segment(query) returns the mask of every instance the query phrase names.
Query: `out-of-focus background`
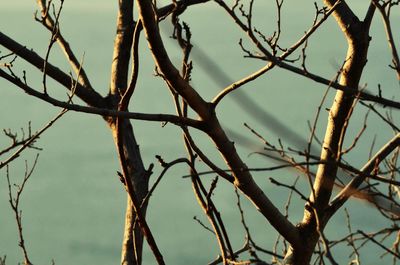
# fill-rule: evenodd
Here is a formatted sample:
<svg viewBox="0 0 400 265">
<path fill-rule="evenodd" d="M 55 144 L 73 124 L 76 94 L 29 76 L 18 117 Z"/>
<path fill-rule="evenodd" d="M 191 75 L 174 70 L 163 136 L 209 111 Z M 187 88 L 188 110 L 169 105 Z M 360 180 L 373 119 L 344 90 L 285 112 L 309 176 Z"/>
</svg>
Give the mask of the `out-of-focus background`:
<svg viewBox="0 0 400 265">
<path fill-rule="evenodd" d="M 33 264 L 50 264 L 53 259 L 57 265 L 76 264 L 117 264 L 119 260 L 124 218 L 126 195 L 116 173 L 119 167 L 111 134 L 102 118 L 93 115 L 69 112 L 38 140 L 37 146 L 42 147 L 37 167 L 22 196 L 21 205 L 25 240 Z M 178 165 L 169 171 L 151 199 L 148 211 L 148 221 L 167 263 L 172 264 L 205 264 L 217 257 L 218 249 L 214 237 L 194 220 L 195 216 L 207 223 L 192 193 L 190 180 L 181 177 L 187 173 L 187 168 Z M 238 42 L 242 35 L 223 11 L 212 2 L 192 7 L 180 18 L 188 23 L 192 31 L 194 69 L 192 82 L 202 96 L 210 100 L 226 85 L 247 75 L 263 66 L 263 62 L 244 58 Z M 117 1 L 66 0 L 60 20 L 61 30 L 78 56 L 84 57 L 84 66 L 94 87 L 103 95 L 107 95 L 116 19 Z M 312 120 L 326 88 L 284 70 L 276 69 L 243 88 L 247 96 L 301 137 L 308 139 L 309 132 L 307 122 Z M 237 146 L 249 167 L 271 166 L 273 162 L 251 153 L 262 148 L 261 143 L 244 128 L 245 121 L 274 144 L 278 143 L 277 136 L 287 145 L 293 145 L 293 139 L 283 132 L 270 127 L 268 120 L 264 123 L 243 109 L 241 97 L 236 93 L 225 98 L 217 110 L 224 125 L 232 131 L 250 139 L 251 143 L 236 139 Z M 0 80 L 0 128 L 9 128 L 20 133 L 31 122 L 32 130 L 38 130 L 60 110 L 24 93 L 4 80 Z M 37 8 L 34 0 L 20 0 L 0 2 L 0 30 L 44 57 L 51 35 L 33 18 Z M 155 162 L 153 181 L 161 170 L 154 155 L 160 155 L 167 162 L 185 155 L 179 130 L 169 123 L 164 127 L 159 123 L 132 121 L 146 166 Z M 346 43 L 334 21 L 332 17 L 309 41 L 307 64 L 309 70 L 332 79 L 343 61 L 346 51 Z M 174 111 L 171 96 L 160 78 L 154 77 L 154 64 L 143 37 L 140 44 L 142 49 L 139 82 L 129 110 L 153 113 Z M 392 71 L 387 68 L 390 58 L 380 18 L 376 16 L 372 30 L 371 52 L 363 81 L 371 91 L 376 91 L 378 83 L 390 95 L 398 87 Z M 7 264 L 16 264 L 23 259 L 18 245 L 17 228 L 8 200 L 6 172 L 3 168 L 0 172 L 0 256 L 7 255 Z M 282 46 L 289 46 L 302 36 L 312 23 L 315 11 L 313 1 L 285 0 L 282 11 Z M 239 219 L 234 190 L 221 180 L 215 193 L 216 204 L 220 209 L 235 248 L 239 248 L 244 242 L 244 232 Z M 391 130 L 371 114 L 368 130 L 353 153 L 345 159 L 360 167 L 367 159 L 372 138 L 377 134 L 376 147 L 390 138 Z M 274 202 L 281 208 L 287 201 L 287 190 L 272 185 L 268 179 L 271 175 L 283 182 L 292 183 L 299 172 L 281 170 L 254 174 L 257 180 Z M 267 249 L 272 247 L 276 233 L 249 203 L 243 198 L 246 216 L 256 241 Z M 255 15 L 258 28 L 270 34 L 274 31 L 276 14 L 275 1 L 256 1 Z M 357 201 L 351 201 L 348 208 L 354 206 L 358 209 L 351 212 L 352 221 L 365 229 L 374 228 L 384 221 L 374 217 L 376 211 Z M 12 181 L 19 184 L 25 169 L 25 159 L 30 166 L 37 152 L 31 149 L 10 165 L 9 172 Z M 26 70 L 27 81 L 37 89 L 41 89 L 42 74 L 17 58 L 14 73 L 22 75 L 22 70 Z M 172 32 L 171 22 L 166 21 L 161 25 L 165 41 L 174 61 L 179 65 L 181 53 L 174 41 L 169 37 Z M 348 134 L 350 141 L 361 127 L 366 109 L 358 107 Z M 328 236 L 340 234 L 346 224 L 344 214 L 340 213 L 327 228 Z M 58 48 L 54 47 L 51 52 L 50 62 L 69 73 L 70 68 Z M 290 218 L 294 223 L 302 218 L 303 202 L 296 200 L 290 209 Z M 49 79 L 49 94 L 65 100 L 66 91 Z M 202 147 L 211 158 L 219 159 L 215 149 L 202 135 L 198 134 Z M 348 1 L 361 17 L 366 11 L 367 3 L 360 1 Z M 323 110 L 317 133 L 323 137 L 327 114 Z M 376 264 L 379 256 L 368 252 L 364 257 L 366 264 Z M 155 264 L 152 255 L 145 245 L 144 264 Z M 0 137 L 0 148 L 7 145 L 9 140 L 4 135 Z M 205 52 L 219 68 L 201 58 Z M 330 93 L 324 107 L 330 107 L 333 92 Z M 399 23 L 399 14 L 393 14 L 393 24 Z M 349 253 L 338 251 L 339 258 L 346 258 Z M 305 142 L 295 147 L 302 150 L 307 146 Z M 302 190 L 308 194 L 305 183 Z M 212 180 L 214 175 L 204 176 Z M 2 54 L 8 52 L 1 47 Z"/>
</svg>

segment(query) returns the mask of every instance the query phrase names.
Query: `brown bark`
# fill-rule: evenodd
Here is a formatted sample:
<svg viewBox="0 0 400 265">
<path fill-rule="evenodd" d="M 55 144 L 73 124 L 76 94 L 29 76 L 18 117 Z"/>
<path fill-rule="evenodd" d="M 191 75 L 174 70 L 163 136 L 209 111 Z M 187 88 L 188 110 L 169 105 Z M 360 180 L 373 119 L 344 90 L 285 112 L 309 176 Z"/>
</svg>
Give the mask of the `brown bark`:
<svg viewBox="0 0 400 265">
<path fill-rule="evenodd" d="M 130 179 L 135 192 L 137 201 L 141 202 L 148 192 L 148 187 L 149 173 L 145 170 L 139 149 L 129 120 L 122 120 L 120 125 L 121 127 L 121 132 L 124 157 L 126 158 L 128 172 L 128 176 Z M 132 202 L 128 194 L 127 202 L 124 233 L 122 245 L 121 264 L 125 265 L 140 264 L 142 260 L 143 236 L 140 227 L 136 221 L 135 223 L 136 215 L 132 205 Z M 111 127 L 114 139 L 117 145 L 117 129 L 113 123 Z M 144 205 L 141 210 L 143 216 L 145 216 L 147 205 Z"/>
<path fill-rule="evenodd" d="M 125 92 L 128 86 L 128 75 L 131 51 L 133 42 L 134 25 L 133 16 L 133 1 L 125 0 L 119 0 L 119 7 L 117 21 L 117 30 L 114 45 L 113 59 L 111 69 L 110 98 L 111 103 L 114 109 L 118 109 L 118 105 L 121 99 L 121 95 Z M 127 174 L 126 178 L 130 180 L 135 191 L 137 201 L 141 202 L 146 195 L 148 190 L 148 174 L 144 167 L 139 148 L 137 143 L 129 120 L 123 119 L 119 121 L 119 133 L 116 124 L 116 119 L 110 119 L 109 122 L 118 151 L 119 149 L 118 143 L 122 146 L 123 156 L 126 160 L 127 170 Z M 124 233 L 122 245 L 121 264 L 126 265 L 137 265 L 141 264 L 143 243 L 143 236 L 139 226 L 136 221 L 136 215 L 128 194 Z M 145 216 L 147 205 L 142 208 L 143 217 Z"/>
<path fill-rule="evenodd" d="M 199 120 L 203 121 L 206 129 L 206 132 L 214 142 L 224 160 L 232 171 L 234 179 L 234 183 L 253 203 L 257 209 L 261 212 L 277 231 L 283 235 L 290 243 L 296 245 L 300 244 L 297 230 L 277 208 L 272 203 L 261 189 L 255 182 L 247 167 L 237 153 L 233 142 L 231 142 L 220 125 L 215 113 L 213 104 L 205 101 L 197 92 L 179 73 L 179 72 L 172 63 L 164 47 L 159 31 L 157 17 L 150 1 L 137 1 L 139 12 L 139 17 L 142 22 L 145 34 L 158 69 L 162 74 L 169 87 L 173 88 L 199 116 Z"/>
<path fill-rule="evenodd" d="M 341 161 L 341 147 L 345 137 L 346 129 L 346 123 L 350 120 L 352 106 L 355 99 L 354 95 L 346 91 L 337 91 L 331 107 L 329 113 L 327 126 L 320 157 L 321 161 L 327 161 L 318 167 L 316 177 L 310 197 L 310 204 L 306 205 L 303 219 L 299 226 L 300 236 L 303 242 L 299 247 L 293 246 L 286 256 L 286 265 L 308 265 L 311 259 L 313 252 L 323 230 L 330 216 L 327 210 L 328 208 L 338 168 L 337 162 Z M 352 12 L 345 2 L 341 2 L 334 13 L 335 19 L 342 30 L 348 42 L 348 49 L 340 80 L 340 84 L 347 87 L 356 88 L 358 87 L 362 72 L 367 60 L 367 53 L 369 45 L 369 21 L 363 22 L 358 19 Z M 328 1 L 324 1 L 328 6 L 332 6 L 336 1 Z"/>
</svg>

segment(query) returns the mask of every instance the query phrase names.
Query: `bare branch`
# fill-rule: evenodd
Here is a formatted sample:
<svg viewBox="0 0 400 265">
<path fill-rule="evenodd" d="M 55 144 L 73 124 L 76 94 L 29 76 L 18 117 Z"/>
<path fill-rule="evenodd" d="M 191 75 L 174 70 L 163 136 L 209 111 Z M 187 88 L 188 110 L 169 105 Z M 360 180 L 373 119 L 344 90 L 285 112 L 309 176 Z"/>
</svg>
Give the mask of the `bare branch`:
<svg viewBox="0 0 400 265">
<path fill-rule="evenodd" d="M 101 107 L 106 107 L 107 105 L 106 100 L 102 96 L 92 89 L 85 87 L 81 83 L 74 80 L 67 74 L 58 68 L 48 62 L 46 65 L 46 74 L 62 85 L 68 89 L 72 89 L 76 85 L 76 95 L 80 98 L 86 103 L 90 106 Z M 44 71 L 43 67 L 46 61 L 38 55 L 38 54 L 22 45 L 10 38 L 6 35 L 0 31 L 0 45 L 1 45 L 13 52 L 18 56 L 26 61 L 41 71 Z"/>
<path fill-rule="evenodd" d="M 170 87 L 173 87 L 184 99 L 188 104 L 207 124 L 207 134 L 211 137 L 229 166 L 233 171 L 235 179 L 234 183 L 241 191 L 245 193 L 254 204 L 263 214 L 270 223 L 291 242 L 295 245 L 299 243 L 299 240 L 296 228 L 289 222 L 271 202 L 260 188 L 254 181 L 252 177 L 246 169 L 247 167 L 238 155 L 233 144 L 226 136 L 209 104 L 205 102 L 197 92 L 180 76 L 179 72 L 173 65 L 164 47 L 159 32 L 157 23 L 151 2 L 142 1 L 138 1 L 139 13 L 149 45 L 152 51 L 157 66 L 163 74 Z"/>
<path fill-rule="evenodd" d="M 51 127 L 51 126 L 68 111 L 64 110 L 63 110 L 40 130 L 29 138 L 23 145 L 8 158 L 0 163 L 0 169 L 7 165 L 12 161 L 19 157 L 22 151 L 31 146 L 31 144 L 37 140 L 41 134 Z"/>
<path fill-rule="evenodd" d="M 334 198 L 330 204 L 330 210 L 331 214 L 337 211 L 357 189 L 365 179 L 365 174 L 371 173 L 373 169 L 377 167 L 390 153 L 400 145 L 400 133 L 398 133 L 384 146 L 364 165 L 360 171 L 364 174 L 359 175 L 355 178 Z"/>
<path fill-rule="evenodd" d="M 49 7 L 44 3 L 47 1 L 41 0 L 37 0 L 37 3 L 41 11 L 41 19 L 36 18 L 36 20 L 42 24 L 45 28 L 52 32 L 52 36 L 57 42 L 64 53 L 68 61 L 73 69 L 75 73 L 78 77 L 79 82 L 85 87 L 89 89 L 93 89 L 91 85 L 88 77 L 85 70 L 81 69 L 81 65 L 79 61 L 72 50 L 68 42 L 61 33 L 59 22 L 59 15 L 63 6 L 64 0 L 60 0 L 60 5 L 58 15 L 55 20 L 50 16 L 49 11 Z"/>
<path fill-rule="evenodd" d="M 399 56 L 394 39 L 393 34 L 392 28 L 389 16 L 390 12 L 391 4 L 381 4 L 376 0 L 372 0 L 372 2 L 377 8 L 380 11 L 383 21 L 387 37 L 388 44 L 392 54 L 392 60 L 393 64 L 392 68 L 396 71 L 397 75 L 397 79 L 400 80 L 400 61 Z M 385 6 L 388 6 L 388 11 L 385 11 Z"/>
<path fill-rule="evenodd" d="M 202 130 L 204 130 L 202 122 L 188 118 L 175 116 L 176 115 L 162 114 L 153 114 L 137 113 L 125 111 L 119 111 L 106 108 L 103 108 L 78 105 L 63 101 L 60 101 L 49 96 L 43 93 L 37 91 L 27 85 L 20 80 L 8 74 L 0 69 L 0 77 L 4 78 L 23 89 L 27 94 L 31 95 L 47 102 L 53 105 L 58 107 L 63 108 L 74 111 L 92 114 L 100 115 L 106 117 L 120 117 L 130 119 L 135 119 L 149 121 L 170 122 L 174 124 L 181 125 L 185 125 Z"/>
<path fill-rule="evenodd" d="M 19 240 L 19 246 L 21 247 L 24 257 L 24 265 L 32 265 L 32 264 L 29 258 L 22 230 L 23 230 L 22 223 L 22 212 L 19 208 L 19 203 L 26 184 L 28 180 L 31 176 L 36 166 L 38 158 L 38 155 L 36 155 L 34 162 L 30 170 L 28 169 L 28 165 L 25 160 L 25 174 L 22 183 L 19 185 L 14 185 L 18 188 L 14 197 L 11 186 L 9 172 L 9 168 L 7 164 L 6 174 L 8 186 L 9 198 L 9 202 L 14 214 L 17 224 Z"/>
</svg>

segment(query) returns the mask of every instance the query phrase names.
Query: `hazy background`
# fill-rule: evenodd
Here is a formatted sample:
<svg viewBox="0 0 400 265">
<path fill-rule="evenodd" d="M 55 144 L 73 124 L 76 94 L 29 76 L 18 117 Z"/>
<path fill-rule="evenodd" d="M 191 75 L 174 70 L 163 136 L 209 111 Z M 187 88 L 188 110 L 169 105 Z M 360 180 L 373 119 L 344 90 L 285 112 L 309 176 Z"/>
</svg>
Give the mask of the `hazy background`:
<svg viewBox="0 0 400 265">
<path fill-rule="evenodd" d="M 22 197 L 24 235 L 31 260 L 35 264 L 50 264 L 53 258 L 57 265 L 72 264 L 118 264 L 119 260 L 126 198 L 124 190 L 116 174 L 119 167 L 111 135 L 104 121 L 98 116 L 69 112 L 36 143 L 45 150 L 40 153 L 38 165 Z M 192 193 L 190 180 L 181 178 L 188 170 L 178 165 L 167 174 L 151 199 L 148 214 L 148 220 L 167 264 L 206 264 L 216 257 L 218 249 L 214 237 L 195 222 L 193 215 L 207 223 Z M 193 84 L 206 99 L 210 100 L 226 85 L 263 66 L 262 62 L 244 58 L 237 43 L 242 35 L 215 3 L 211 2 L 190 8 L 182 18 L 192 27 L 194 50 L 194 65 Z M 108 91 L 116 15 L 117 1 L 90 1 L 66 0 L 60 22 L 62 31 L 79 57 L 84 56 L 84 66 L 94 87 L 104 96 Z M 307 120 L 312 120 L 325 88 L 283 70 L 276 69 L 244 88 L 254 101 L 298 134 L 308 139 Z M 0 127 L 19 131 L 31 121 L 33 130 L 38 130 L 60 110 L 25 94 L 21 90 L 0 79 Z M 4 1 L 0 2 L 0 21 L 1 31 L 44 56 L 51 35 L 38 23 L 34 22 L 35 0 Z M 268 128 L 268 121 L 263 124 L 244 112 L 240 97 L 233 95 L 226 97 L 217 110 L 226 127 L 248 137 L 254 144 L 237 141 L 238 148 L 249 167 L 269 166 L 273 163 L 250 153 L 261 148 L 257 141 L 242 125 L 246 121 L 273 143 L 277 143 L 277 135 L 287 144 L 292 140 Z M 161 155 L 167 162 L 185 155 L 179 131 L 171 125 L 163 127 L 158 123 L 133 121 L 134 126 L 146 166 L 156 163 L 151 180 L 155 180 L 161 170 L 154 156 Z M 346 53 L 345 41 L 334 22 L 331 18 L 326 26 L 309 39 L 309 54 L 307 63 L 309 70 L 329 78 L 334 76 Z M 154 77 L 154 65 L 146 43 L 141 41 L 141 64 L 139 82 L 130 109 L 139 112 L 173 112 L 170 95 L 160 79 Z M 363 81 L 373 92 L 379 82 L 387 95 L 394 94 L 392 89 L 399 89 L 393 74 L 387 67 L 390 58 L 380 20 L 377 15 L 372 31 L 371 53 Z M 16 225 L 9 203 L 4 168 L 0 173 L 0 255 L 7 255 L 7 264 L 16 264 L 23 259 L 18 244 Z M 292 1 L 285 1 L 282 16 L 282 46 L 289 46 L 307 30 L 314 16 L 314 1 Z M 241 247 L 244 241 L 244 233 L 239 220 L 233 188 L 221 180 L 216 192 L 215 202 L 220 209 L 235 248 Z M 391 136 L 391 130 L 372 115 L 369 120 L 370 127 L 357 148 L 347 159 L 360 167 L 366 160 L 373 135 L 378 133 L 376 149 Z M 276 204 L 281 207 L 287 202 L 286 190 L 273 186 L 268 179 L 271 175 L 290 184 L 298 174 L 293 171 L 280 171 L 255 174 L 256 179 Z M 251 224 L 253 235 L 258 243 L 266 248 L 271 248 L 276 234 L 251 205 L 244 201 L 247 220 Z M 275 1 L 258 1 L 255 11 L 256 25 L 267 33 L 272 33 L 275 27 Z M 376 228 L 382 221 L 374 211 L 357 202 L 350 202 L 358 208 L 352 215 L 352 221 L 366 231 Z M 10 175 L 13 182 L 19 183 L 24 174 L 24 159 L 31 165 L 36 152 L 28 151 L 18 160 L 10 165 Z M 34 88 L 41 89 L 41 74 L 17 59 L 14 72 L 21 74 L 23 69 L 27 70 L 27 80 Z M 232 79 L 224 81 L 222 76 L 214 77 L 212 65 L 204 70 L 199 47 Z M 180 62 L 181 54 L 175 43 L 168 38 L 171 33 L 170 23 L 165 21 L 162 27 L 167 46 L 176 62 Z M 365 109 L 358 107 L 349 130 L 349 139 L 361 128 Z M 345 219 L 341 212 L 328 227 L 328 235 L 338 236 L 338 231 L 345 230 Z M 70 68 L 56 46 L 51 53 L 50 62 L 69 72 Z M 293 203 L 290 218 L 294 223 L 302 217 L 302 201 Z M 65 100 L 65 90 L 49 80 L 49 94 Z M 202 146 L 207 154 L 218 159 L 216 151 L 208 141 L 202 140 Z M 359 14 L 364 14 L 367 4 L 360 1 L 349 1 Z M 368 253 L 364 264 L 376 264 L 379 256 L 375 253 Z M 326 116 L 323 112 L 318 130 L 319 138 L 323 137 Z M 149 249 L 145 247 L 145 264 L 155 264 Z M 335 258 L 346 258 L 349 252 L 337 251 Z M 0 147 L 8 145 L 8 138 L 0 136 Z M 393 25 L 399 22 L 399 14 L 394 13 Z M 329 99 L 324 107 L 332 105 Z M 0 56 L 6 53 L 4 48 Z"/>
</svg>

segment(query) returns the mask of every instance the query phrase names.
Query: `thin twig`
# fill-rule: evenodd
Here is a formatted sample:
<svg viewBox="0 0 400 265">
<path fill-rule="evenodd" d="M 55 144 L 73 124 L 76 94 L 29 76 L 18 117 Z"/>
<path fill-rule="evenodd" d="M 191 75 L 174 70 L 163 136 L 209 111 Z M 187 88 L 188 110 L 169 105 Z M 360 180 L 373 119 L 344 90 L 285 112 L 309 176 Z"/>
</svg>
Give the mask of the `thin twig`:
<svg viewBox="0 0 400 265">
<path fill-rule="evenodd" d="M 62 110 L 58 115 L 49 122 L 40 130 L 29 138 L 29 140 L 27 141 L 16 151 L 7 159 L 1 162 L 0 163 L 0 169 L 8 164 L 15 159 L 20 155 L 22 151 L 29 147 L 34 142 L 38 139 L 40 135 L 48 129 L 60 118 L 68 111 L 66 110 Z"/>
<path fill-rule="evenodd" d="M 9 173 L 9 167 L 7 164 L 6 171 L 6 175 L 8 186 L 9 198 L 9 202 L 12 209 L 14 213 L 17 224 L 19 240 L 19 245 L 22 250 L 24 257 L 24 265 L 32 265 L 32 264 L 28 256 L 28 252 L 26 246 L 23 234 L 22 217 L 22 212 L 19 208 L 20 199 L 23 192 L 26 184 L 33 172 L 37 164 L 38 159 L 39 155 L 37 154 L 30 170 L 26 161 L 25 162 L 25 171 L 24 178 L 21 184 L 19 185 L 14 184 L 17 188 L 15 196 L 14 196 L 12 191 Z"/>
</svg>

